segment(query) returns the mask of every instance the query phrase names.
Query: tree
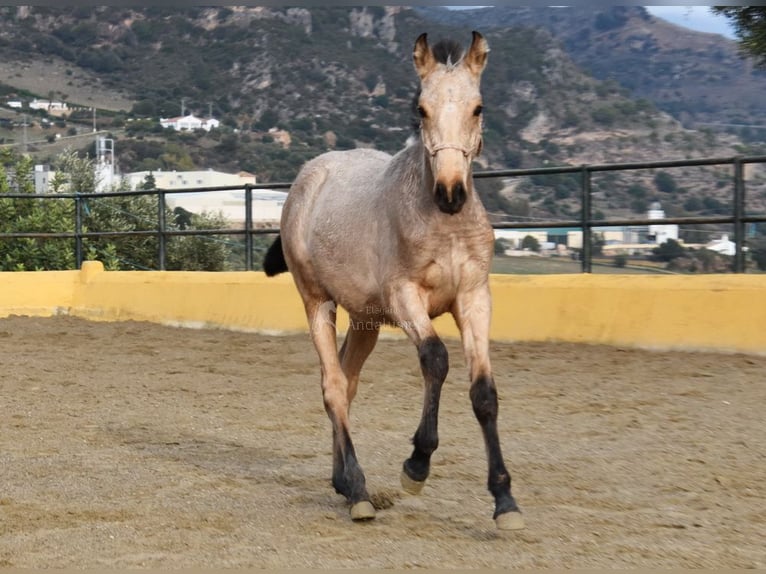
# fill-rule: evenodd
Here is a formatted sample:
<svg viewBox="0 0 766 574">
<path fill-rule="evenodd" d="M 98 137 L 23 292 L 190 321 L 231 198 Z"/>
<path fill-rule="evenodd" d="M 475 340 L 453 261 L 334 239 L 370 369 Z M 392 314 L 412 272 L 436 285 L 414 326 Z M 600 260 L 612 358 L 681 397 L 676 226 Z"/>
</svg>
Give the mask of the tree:
<svg viewBox="0 0 766 574">
<path fill-rule="evenodd" d="M 184 230 L 188 229 L 192 227 L 192 218 L 194 214 L 183 208 L 183 207 L 178 206 L 173 209 L 174 221 L 177 226 L 180 230 Z"/>
<path fill-rule="evenodd" d="M 693 196 L 686 200 L 683 205 L 683 209 L 689 212 L 700 211 L 705 207 L 701 199 L 695 196 Z"/>
<path fill-rule="evenodd" d="M 97 232 L 151 230 L 156 227 L 156 202 L 147 197 L 119 197 L 106 196 L 83 200 L 83 231 Z M 86 258 L 101 260 L 106 269 L 149 269 L 156 258 L 156 239 L 150 236 L 132 237 L 104 237 L 86 239 L 83 244 Z M 51 186 L 55 192 L 66 191 L 82 193 L 94 193 L 97 185 L 93 159 L 81 156 L 76 151 L 66 150 L 56 158 L 57 171 Z"/>
<path fill-rule="evenodd" d="M 74 233 L 74 203 L 73 199 L 35 198 L 32 159 L 4 149 L 0 151 L 0 233 Z M 100 194 L 83 200 L 83 230 L 94 232 L 157 231 L 157 198 L 152 195 L 120 195 Z M 58 270 L 75 268 L 74 239 L 26 238 L 4 239 L 0 240 L 0 270 Z M 138 236 L 105 236 L 85 239 L 83 245 L 86 258 L 101 260 L 107 269 L 156 269 L 158 261 L 158 241 L 155 233 Z M 232 248 L 228 241 L 207 236 L 168 237 L 166 248 L 167 269 L 180 269 L 214 271 L 226 269 Z M 56 159 L 57 174 L 51 184 L 54 193 L 67 192 L 94 193 L 96 183 L 93 161 L 68 150 Z M 173 212 L 166 208 L 167 231 L 179 230 L 180 222 L 188 229 L 225 229 L 229 224 L 219 215 L 188 213 L 184 221 L 178 222 Z M 2 197 L 10 193 L 30 195 L 22 198 Z M 124 185 L 117 190 L 128 191 Z"/>
<path fill-rule="evenodd" d="M 527 249 L 536 252 L 540 252 L 540 244 L 536 237 L 528 235 L 523 238 L 521 245 L 522 249 Z"/>
<path fill-rule="evenodd" d="M 28 156 L 18 154 L 6 148 L 0 151 L 0 233 L 60 233 L 73 231 L 74 223 L 74 203 L 68 199 L 50 199 L 36 198 L 33 177 L 33 160 Z M 0 271 L 16 271 L 72 268 L 74 264 L 74 246 L 72 240 L 64 239 L 23 238 L 4 239 L 0 243 Z M 21 198 L 11 198 L 2 196 L 10 193 L 30 196 Z"/>
<path fill-rule="evenodd" d="M 605 237 L 603 233 L 593 233 L 591 236 L 591 256 L 601 256 L 603 253 L 603 248 L 606 244 Z"/>
<path fill-rule="evenodd" d="M 674 193 L 677 189 L 677 184 L 673 176 L 668 173 L 663 171 L 659 171 L 655 176 L 654 183 L 658 190 L 665 193 Z"/>
<path fill-rule="evenodd" d="M 157 229 L 157 200 L 152 196 L 106 196 L 87 199 L 85 204 L 84 229 L 91 232 L 140 231 L 152 231 Z M 105 236 L 86 240 L 85 244 L 91 258 L 102 260 L 107 269 L 156 269 L 158 260 L 158 247 L 156 235 L 143 235 L 141 236 Z M 116 256 L 110 260 L 111 266 L 102 258 Z M 172 222 L 172 214 L 165 218 Z"/>
<path fill-rule="evenodd" d="M 147 190 L 145 191 L 153 190 L 157 189 L 156 180 L 152 172 L 150 172 L 145 178 L 140 187 L 141 190 Z"/>
<path fill-rule="evenodd" d="M 686 249 L 677 241 L 671 238 L 652 250 L 653 258 L 658 261 L 669 262 L 686 254 Z"/>
<path fill-rule="evenodd" d="M 749 245 L 749 252 L 752 259 L 760 271 L 766 271 L 766 237 L 760 237 L 748 241 Z"/>
<path fill-rule="evenodd" d="M 173 237 L 168 243 L 167 256 L 167 270 L 207 271 L 222 271 L 226 269 L 227 261 L 231 252 L 230 242 L 226 239 L 214 236 L 188 236 Z M 227 222 L 222 215 L 209 213 L 196 214 L 185 212 L 190 215 L 190 229 L 221 229 L 227 227 Z"/>
<path fill-rule="evenodd" d="M 67 190 L 71 192 L 84 193 L 91 193 L 95 191 L 97 183 L 95 172 L 95 166 L 93 160 L 87 157 L 80 157 L 78 153 L 68 148 L 56 158 L 57 171 L 51 183 L 54 193 L 58 193 Z"/>
<path fill-rule="evenodd" d="M 717 6 L 712 8 L 713 12 L 727 17 L 733 25 L 741 48 L 745 53 L 755 58 L 757 65 L 766 67 L 766 7 L 762 6 Z"/>
</svg>

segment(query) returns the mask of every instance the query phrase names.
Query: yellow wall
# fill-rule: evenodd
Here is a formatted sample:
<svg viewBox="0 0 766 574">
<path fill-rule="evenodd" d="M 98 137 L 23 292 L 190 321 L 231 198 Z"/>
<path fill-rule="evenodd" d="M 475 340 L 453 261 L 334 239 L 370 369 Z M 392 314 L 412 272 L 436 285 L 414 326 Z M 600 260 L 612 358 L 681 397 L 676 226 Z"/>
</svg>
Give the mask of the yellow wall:
<svg viewBox="0 0 766 574">
<path fill-rule="evenodd" d="M 74 271 L 53 271 L 49 272 L 6 272 L 0 273 L 0 317 L 12 315 L 49 316 L 66 312 L 72 305 L 75 288 L 80 278 L 80 272 Z"/>
<path fill-rule="evenodd" d="M 650 276 L 622 275 L 551 275 L 531 276 L 497 275 L 490 278 L 493 295 L 493 340 L 564 341 L 611 344 L 664 349 L 717 350 L 766 354 L 766 276 L 753 275 Z M 143 320 L 173 325 L 226 328 L 264 332 L 305 332 L 306 322 L 300 299 L 288 274 L 269 279 L 261 272 L 104 272 L 100 262 L 86 262 L 80 271 L 0 273 L 0 317 L 11 315 L 47 316 L 64 313 L 93 320 Z M 459 336 L 450 316 L 436 320 L 437 332 L 448 337 Z M 338 325 L 347 323 L 347 315 L 339 314 Z M 389 328 L 388 333 L 397 336 L 399 332 Z"/>
</svg>

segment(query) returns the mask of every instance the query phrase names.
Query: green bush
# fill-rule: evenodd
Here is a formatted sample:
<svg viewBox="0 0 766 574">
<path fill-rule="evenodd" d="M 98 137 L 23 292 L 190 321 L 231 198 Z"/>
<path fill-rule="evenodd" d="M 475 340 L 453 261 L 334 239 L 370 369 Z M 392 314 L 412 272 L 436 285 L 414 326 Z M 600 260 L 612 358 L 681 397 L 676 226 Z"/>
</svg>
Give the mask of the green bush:
<svg viewBox="0 0 766 574">
<path fill-rule="evenodd" d="M 527 249 L 534 252 L 539 252 L 541 248 L 539 241 L 532 235 L 528 235 L 523 238 L 521 245 L 521 248 L 526 250 Z"/>
<path fill-rule="evenodd" d="M 664 171 L 660 171 L 656 173 L 654 179 L 654 183 L 657 189 L 662 192 L 670 194 L 675 192 L 678 188 L 677 184 L 675 180 L 672 175 Z"/>
</svg>

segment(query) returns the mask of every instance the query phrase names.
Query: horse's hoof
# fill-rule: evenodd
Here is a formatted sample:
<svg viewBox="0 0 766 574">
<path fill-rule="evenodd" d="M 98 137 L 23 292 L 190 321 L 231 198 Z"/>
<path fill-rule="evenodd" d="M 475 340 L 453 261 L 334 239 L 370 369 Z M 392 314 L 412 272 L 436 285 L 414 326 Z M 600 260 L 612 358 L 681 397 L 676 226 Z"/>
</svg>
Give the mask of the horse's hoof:
<svg viewBox="0 0 766 574">
<path fill-rule="evenodd" d="M 511 531 L 524 529 L 525 527 L 524 519 L 521 513 L 517 511 L 511 511 L 499 515 L 495 518 L 497 529 L 501 531 Z"/>
<path fill-rule="evenodd" d="M 374 507 L 370 501 L 360 501 L 351 506 L 350 513 L 351 519 L 354 521 L 365 521 L 374 519 L 376 514 Z"/>
<path fill-rule="evenodd" d="M 401 483 L 403 490 L 409 494 L 416 495 L 420 493 L 425 484 L 425 481 L 418 481 L 414 480 L 407 475 L 406 472 L 402 471 L 400 478 Z"/>
</svg>

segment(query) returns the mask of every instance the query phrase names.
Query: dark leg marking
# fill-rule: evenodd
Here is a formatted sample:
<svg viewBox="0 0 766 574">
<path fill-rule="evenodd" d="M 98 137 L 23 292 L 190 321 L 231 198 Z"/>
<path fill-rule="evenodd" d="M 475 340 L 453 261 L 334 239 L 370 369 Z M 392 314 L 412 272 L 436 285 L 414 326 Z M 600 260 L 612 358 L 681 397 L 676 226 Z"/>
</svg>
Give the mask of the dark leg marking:
<svg viewBox="0 0 766 574">
<path fill-rule="evenodd" d="M 365 478 L 361 467 L 358 462 L 351 439 L 346 429 L 342 429 L 340 432 L 333 430 L 333 468 L 332 483 L 337 493 L 346 497 L 352 504 L 370 499 L 366 486 Z"/>
<path fill-rule="evenodd" d="M 421 368 L 425 382 L 425 392 L 423 409 L 420 424 L 412 440 L 414 447 L 411 457 L 404 462 L 403 469 L 406 475 L 413 480 L 419 482 L 425 481 L 429 474 L 431 456 L 438 446 L 438 412 L 442 386 L 449 369 L 448 351 L 442 341 L 437 337 L 429 337 L 422 342 L 418 349 Z"/>
<path fill-rule="evenodd" d="M 513 511 L 520 511 L 511 493 L 511 478 L 503 460 L 497 429 L 498 402 L 496 389 L 493 379 L 489 376 L 481 375 L 473 383 L 470 390 L 470 396 L 474 412 L 483 432 L 487 452 L 489 468 L 488 479 L 488 488 L 495 499 L 495 510 L 493 518 L 501 514 Z"/>
</svg>

